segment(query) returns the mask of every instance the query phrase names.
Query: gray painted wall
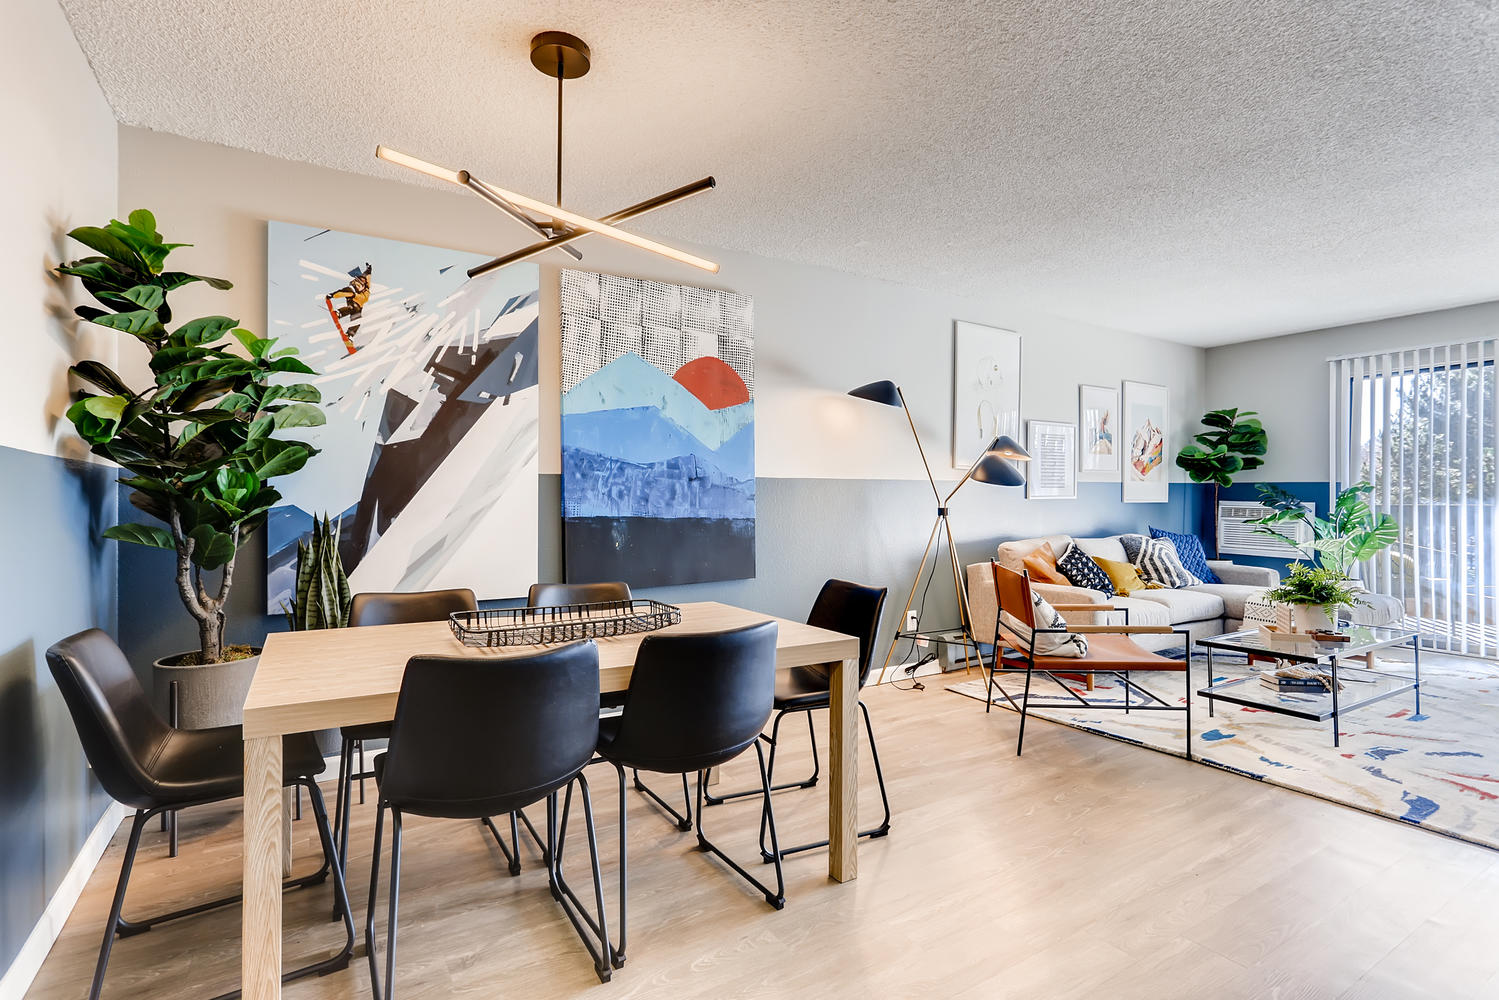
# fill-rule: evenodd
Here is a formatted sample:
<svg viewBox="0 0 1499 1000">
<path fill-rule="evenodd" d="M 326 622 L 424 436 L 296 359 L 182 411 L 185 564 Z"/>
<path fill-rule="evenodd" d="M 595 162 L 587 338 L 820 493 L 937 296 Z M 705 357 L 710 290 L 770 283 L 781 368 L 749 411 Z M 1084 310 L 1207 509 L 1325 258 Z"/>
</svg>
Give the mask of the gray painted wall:
<svg viewBox="0 0 1499 1000">
<path fill-rule="evenodd" d="M 1329 381 L 1327 359 L 1343 355 L 1430 346 L 1499 335 L 1499 301 L 1333 328 L 1208 349 L 1205 401 L 1213 409 L 1234 406 L 1259 410 L 1271 443 L 1266 465 L 1243 478 L 1247 481 L 1327 481 L 1328 475 Z"/>
<path fill-rule="evenodd" d="M 835 575 L 892 588 L 890 623 L 895 622 L 935 511 L 904 416 L 897 410 L 846 398 L 846 388 L 885 376 L 901 380 L 938 476 L 956 481 L 950 459 L 953 320 L 962 319 L 1015 329 L 1023 336 L 1022 416 L 1076 420 L 1078 382 L 1116 385 L 1124 378 L 1168 385 L 1178 441 L 1199 416 L 1204 351 L 1015 309 L 1001 298 L 962 298 L 716 248 L 690 248 L 722 264 L 715 276 L 590 239 L 584 247 L 588 268 L 743 291 L 755 299 L 757 360 L 758 580 L 663 589 L 667 600 L 721 599 L 788 616 L 804 616 L 822 580 Z M 479 251 L 518 245 L 513 225 L 464 193 L 340 172 L 133 128 L 121 129 L 120 208 L 150 207 L 169 238 L 194 242 L 183 263 L 236 281 L 230 294 L 184 289 L 178 314 L 225 313 L 260 331 L 265 329 L 265 220 L 273 219 Z M 964 562 L 986 558 L 998 540 L 1046 532 L 1184 526 L 1193 488 L 1176 484 L 1171 505 L 1123 505 L 1117 473 L 1112 484 L 1084 475 L 1077 501 L 1026 501 L 1021 490 L 970 484 L 954 502 L 955 529 Z M 172 592 L 165 554 L 122 546 L 122 643 L 142 661 L 192 646 L 190 622 Z M 559 517 L 557 267 L 542 266 L 540 466 L 541 540 L 535 578 L 560 579 Z M 256 539 L 242 557 L 231 605 L 231 637 L 254 643 L 280 622 L 264 614 L 263 539 Z M 956 621 L 953 591 L 933 583 L 929 624 Z M 733 184 L 732 163 L 719 182 Z"/>
</svg>

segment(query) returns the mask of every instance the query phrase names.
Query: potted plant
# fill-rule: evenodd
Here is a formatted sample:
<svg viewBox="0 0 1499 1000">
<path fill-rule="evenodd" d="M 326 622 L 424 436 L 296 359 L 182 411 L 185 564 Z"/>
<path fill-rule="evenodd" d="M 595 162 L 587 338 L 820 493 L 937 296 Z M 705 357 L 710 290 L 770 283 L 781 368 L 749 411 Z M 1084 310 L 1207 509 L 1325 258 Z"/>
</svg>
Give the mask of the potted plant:
<svg viewBox="0 0 1499 1000">
<path fill-rule="evenodd" d="M 341 521 L 335 522 L 326 514 L 321 518 L 315 517 L 309 537 L 297 543 L 296 577 L 292 604 L 281 603 L 290 631 L 344 627 L 348 625 L 352 594 L 339 552 Z"/>
<path fill-rule="evenodd" d="M 1263 465 L 1269 439 L 1254 411 L 1235 409 L 1208 411 L 1200 421 L 1209 429 L 1194 436 L 1195 444 L 1187 445 L 1177 454 L 1176 463 L 1196 483 L 1211 483 L 1213 490 L 1214 555 L 1218 555 L 1216 520 L 1217 503 L 1220 490 L 1232 485 L 1234 476 L 1240 472 L 1255 469 Z"/>
<path fill-rule="evenodd" d="M 1277 616 L 1278 622 L 1292 631 L 1309 632 L 1336 629 L 1336 611 L 1340 607 L 1352 608 L 1363 603 L 1358 586 L 1333 570 L 1298 562 L 1291 565 L 1288 577 L 1277 586 L 1267 591 L 1264 596 L 1276 605 L 1289 606 L 1289 620 L 1283 621 Z"/>
<path fill-rule="evenodd" d="M 87 359 L 69 371 L 87 385 L 65 414 L 93 452 L 122 466 L 131 504 L 160 524 L 120 523 L 103 532 L 107 538 L 173 551 L 177 594 L 198 625 L 199 649 L 160 661 L 180 668 L 253 658 L 259 651 L 249 646 L 224 646 L 225 606 L 233 583 L 236 553 L 280 499 L 270 480 L 299 470 L 316 450 L 305 443 L 276 437 L 277 432 L 325 423 L 319 390 L 307 383 L 284 384 L 280 377 L 314 375 L 291 348 L 274 350 L 275 341 L 239 328 L 238 320 L 216 315 L 192 319 L 174 326 L 169 293 L 200 281 L 220 291 L 232 287 L 227 280 L 165 269 L 169 253 L 189 244 L 164 243 L 151 212 L 137 209 L 125 221 L 75 229 L 68 235 L 96 253 L 60 266 L 57 272 L 77 277 L 99 305 L 74 310 L 84 320 L 128 336 L 147 350 L 152 381 L 137 389 L 105 364 Z"/>
<path fill-rule="evenodd" d="M 1342 578 L 1350 578 L 1358 564 L 1395 543 L 1399 537 L 1397 523 L 1390 514 L 1375 514 L 1366 498 L 1374 488 L 1366 481 L 1362 481 L 1337 492 L 1328 519 L 1320 518 L 1309 512 L 1298 497 L 1278 485 L 1259 484 L 1261 502 L 1274 509 L 1270 515 L 1254 520 L 1258 530 L 1298 547 L 1303 555 Z M 1313 539 L 1308 543 L 1300 543 L 1277 529 L 1275 525 L 1293 521 L 1300 522 L 1310 529 Z"/>
</svg>

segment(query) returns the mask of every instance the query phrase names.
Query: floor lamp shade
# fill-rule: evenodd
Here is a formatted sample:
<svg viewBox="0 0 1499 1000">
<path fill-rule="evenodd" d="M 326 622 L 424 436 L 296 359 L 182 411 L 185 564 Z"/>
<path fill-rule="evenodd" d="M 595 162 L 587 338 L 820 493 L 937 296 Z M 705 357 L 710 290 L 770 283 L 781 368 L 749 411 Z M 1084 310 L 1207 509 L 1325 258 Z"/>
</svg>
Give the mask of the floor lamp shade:
<svg viewBox="0 0 1499 1000">
<path fill-rule="evenodd" d="M 1031 456 L 1024 448 L 1009 435 L 1000 435 L 989 445 L 988 454 L 1012 461 L 1029 461 Z"/>
<path fill-rule="evenodd" d="M 1023 486 L 1026 479 L 1010 461 L 992 451 L 985 454 L 975 467 L 970 478 L 976 481 L 999 486 Z"/>
<path fill-rule="evenodd" d="M 880 380 L 857 387 L 848 391 L 847 395 L 895 407 L 903 407 L 903 401 L 899 389 L 894 382 L 887 380 Z"/>
</svg>

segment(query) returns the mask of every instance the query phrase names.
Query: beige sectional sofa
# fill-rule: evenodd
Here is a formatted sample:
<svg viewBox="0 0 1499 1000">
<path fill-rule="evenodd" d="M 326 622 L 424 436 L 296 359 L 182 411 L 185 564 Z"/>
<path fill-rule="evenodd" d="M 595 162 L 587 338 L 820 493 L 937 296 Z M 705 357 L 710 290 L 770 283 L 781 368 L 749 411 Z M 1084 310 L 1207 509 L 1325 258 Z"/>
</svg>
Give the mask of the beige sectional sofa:
<svg viewBox="0 0 1499 1000">
<path fill-rule="evenodd" d="M 1279 583 L 1279 573 L 1272 569 L 1237 565 L 1225 560 L 1209 560 L 1209 565 L 1223 582 L 1172 590 L 1162 589 L 1137 591 L 1128 596 L 1107 598 L 1098 590 L 1035 582 L 1032 590 L 1053 604 L 1111 604 L 1119 612 L 1062 612 L 1071 624 L 1122 624 L 1126 607 L 1130 625 L 1166 625 L 1189 628 L 1193 640 L 1239 629 L 1246 600 Z M 996 562 L 1015 571 L 1024 571 L 1023 559 L 1043 543 L 1049 543 L 1058 556 L 1072 540 L 1089 556 L 1128 562 L 1119 535 L 1091 538 L 1073 538 L 1064 534 L 1005 542 L 998 546 Z M 968 595 L 977 640 L 986 643 L 993 640 L 997 611 L 992 572 L 987 562 L 967 565 Z M 1181 639 L 1174 635 L 1135 636 L 1140 645 L 1153 650 L 1180 649 Z"/>
</svg>

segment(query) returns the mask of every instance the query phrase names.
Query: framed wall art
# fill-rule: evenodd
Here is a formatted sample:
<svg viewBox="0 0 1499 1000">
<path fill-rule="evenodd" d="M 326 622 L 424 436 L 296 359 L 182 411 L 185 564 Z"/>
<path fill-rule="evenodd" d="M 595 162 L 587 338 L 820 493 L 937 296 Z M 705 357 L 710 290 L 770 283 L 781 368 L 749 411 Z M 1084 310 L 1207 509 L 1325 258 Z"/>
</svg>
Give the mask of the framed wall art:
<svg viewBox="0 0 1499 1000">
<path fill-rule="evenodd" d="M 1169 477 L 1167 428 L 1168 424 L 1168 392 L 1164 386 L 1126 380 L 1123 384 L 1123 417 L 1121 441 L 1124 447 L 1123 456 L 1122 497 L 1126 503 L 1163 503 L 1169 499 Z"/>
<path fill-rule="evenodd" d="M 956 321 L 954 332 L 952 466 L 957 469 L 966 469 L 997 435 L 1006 434 L 1018 441 L 1021 435 L 1020 411 L 1021 337 L 1016 332 L 963 321 Z"/>
<path fill-rule="evenodd" d="M 1032 419 L 1027 422 L 1027 450 L 1032 458 L 1026 464 L 1026 498 L 1031 499 L 1075 499 L 1077 495 L 1076 425 L 1072 423 Z"/>
<path fill-rule="evenodd" d="M 1118 430 L 1120 421 L 1119 408 L 1119 389 L 1112 387 L 1079 385 L 1079 414 L 1078 425 L 1080 441 L 1078 449 L 1079 469 L 1085 472 L 1117 472 L 1119 468 Z"/>
</svg>

